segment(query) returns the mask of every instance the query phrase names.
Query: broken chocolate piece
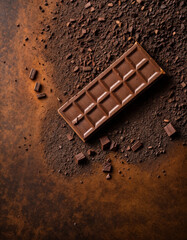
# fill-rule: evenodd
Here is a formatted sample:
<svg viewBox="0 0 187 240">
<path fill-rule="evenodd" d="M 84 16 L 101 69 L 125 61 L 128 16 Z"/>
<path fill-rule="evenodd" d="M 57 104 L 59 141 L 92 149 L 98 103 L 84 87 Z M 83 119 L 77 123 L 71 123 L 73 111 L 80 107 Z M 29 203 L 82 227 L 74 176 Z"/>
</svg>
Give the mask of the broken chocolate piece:
<svg viewBox="0 0 187 240">
<path fill-rule="evenodd" d="M 76 66 L 73 71 L 74 72 L 76 72 L 80 69 L 78 68 L 80 67 Z"/>
<path fill-rule="evenodd" d="M 126 150 L 129 151 L 131 150 L 131 147 L 129 146 L 127 146 Z"/>
<path fill-rule="evenodd" d="M 92 149 L 89 149 L 87 152 L 88 155 L 90 156 L 94 156 L 96 153 L 96 151 Z"/>
<path fill-rule="evenodd" d="M 186 87 L 186 83 L 184 82 L 181 83 L 182 88 L 185 88 Z"/>
<path fill-rule="evenodd" d="M 98 20 L 100 22 L 105 22 L 105 18 L 103 17 L 99 17 Z"/>
<path fill-rule="evenodd" d="M 107 174 L 106 179 L 109 180 L 111 179 L 111 175 L 109 174 Z"/>
<path fill-rule="evenodd" d="M 81 152 L 82 153 L 78 153 L 80 154 L 75 155 L 75 159 L 77 164 L 80 164 L 84 163 L 86 159 L 85 155 Z"/>
<path fill-rule="evenodd" d="M 112 139 L 110 147 L 111 152 L 112 151 L 117 151 L 118 147 L 118 144 L 114 141 Z"/>
<path fill-rule="evenodd" d="M 110 146 L 110 139 L 106 136 L 102 136 L 104 137 L 100 138 L 101 148 L 103 150 L 105 150 L 109 148 Z"/>
<path fill-rule="evenodd" d="M 66 54 L 66 59 L 70 59 L 72 56 L 72 54 L 70 52 L 67 56 Z"/>
<path fill-rule="evenodd" d="M 69 133 L 66 135 L 69 141 L 71 141 L 75 138 Z"/>
<path fill-rule="evenodd" d="M 137 42 L 130 49 L 126 52 L 109 67 L 61 107 L 58 111 L 59 113 L 84 142 L 99 128 L 119 112 L 131 101 L 144 90 L 147 88 L 161 76 L 165 73 Z M 71 122 L 77 117 L 79 117 L 79 121 L 76 125 Z M 78 67 L 73 70 L 79 71 Z"/>
<path fill-rule="evenodd" d="M 92 68 L 89 66 L 85 67 L 83 67 L 83 71 L 85 72 L 89 72 L 92 71 Z"/>
<path fill-rule="evenodd" d="M 37 74 L 37 70 L 33 69 L 31 69 L 29 77 L 32 81 L 33 80 L 35 79 Z"/>
<path fill-rule="evenodd" d="M 164 128 L 164 129 L 169 137 L 175 134 L 176 132 L 176 131 L 172 124 L 171 123 L 167 124 Z"/>
<path fill-rule="evenodd" d="M 135 152 L 143 146 L 141 142 L 140 141 L 136 141 L 138 142 L 135 142 L 131 148 L 131 149 Z"/>
<path fill-rule="evenodd" d="M 85 5 L 85 9 L 89 8 L 90 6 L 91 8 L 91 2 L 89 2 Z"/>
<path fill-rule="evenodd" d="M 37 98 L 39 99 L 46 98 L 46 94 L 44 93 L 39 93 L 41 94 L 37 94 Z"/>
<path fill-rule="evenodd" d="M 112 168 L 112 166 L 110 162 L 107 162 L 103 164 L 103 172 L 111 172 Z"/>
<path fill-rule="evenodd" d="M 34 91 L 39 92 L 40 90 L 41 84 L 37 82 L 36 83 L 34 89 Z"/>
</svg>

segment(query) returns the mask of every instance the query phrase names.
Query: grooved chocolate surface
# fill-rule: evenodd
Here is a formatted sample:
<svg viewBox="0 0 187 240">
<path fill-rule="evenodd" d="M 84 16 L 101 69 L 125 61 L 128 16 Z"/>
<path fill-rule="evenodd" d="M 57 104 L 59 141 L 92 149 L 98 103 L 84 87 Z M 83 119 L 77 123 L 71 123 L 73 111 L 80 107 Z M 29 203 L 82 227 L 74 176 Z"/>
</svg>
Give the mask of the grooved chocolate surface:
<svg viewBox="0 0 187 240">
<path fill-rule="evenodd" d="M 76 133 L 84 141 L 100 127 L 129 103 L 133 99 L 153 82 L 161 76 L 164 72 L 142 47 L 137 42 L 133 46 L 109 67 L 78 93 L 63 105 L 58 111 L 65 120 Z"/>
</svg>

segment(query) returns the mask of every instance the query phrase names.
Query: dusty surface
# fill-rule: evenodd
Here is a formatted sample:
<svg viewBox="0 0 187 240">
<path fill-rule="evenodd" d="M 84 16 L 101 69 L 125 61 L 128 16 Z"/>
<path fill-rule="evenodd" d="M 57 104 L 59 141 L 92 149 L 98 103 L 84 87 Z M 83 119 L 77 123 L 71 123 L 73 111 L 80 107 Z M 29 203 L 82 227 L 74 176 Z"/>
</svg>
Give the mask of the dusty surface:
<svg viewBox="0 0 187 240">
<path fill-rule="evenodd" d="M 186 89 L 180 85 L 185 81 L 184 57 L 185 53 L 184 17 L 185 7 L 182 2 L 168 1 L 163 5 L 153 1 L 149 4 L 128 3 L 121 1 L 120 7 L 117 0 L 109 10 L 104 0 L 102 9 L 92 1 L 95 11 L 90 14 L 90 8 L 84 10 L 85 1 L 66 3 L 51 1 L 45 7 L 40 0 L 30 1 L 0 1 L 0 29 L 1 33 L 0 44 L 0 102 L 1 106 L 0 115 L 0 217 L 0 239 L 134 239 L 186 239 L 186 146 L 182 146 L 186 139 L 185 133 L 186 127 L 185 111 Z M 78 85 L 83 86 L 104 69 L 127 49 L 131 43 L 128 38 L 132 36 L 132 43 L 138 31 L 139 41 L 169 75 L 160 81 L 126 109 L 107 126 L 91 141 L 85 145 L 76 137 L 71 143 L 67 139 L 65 134 L 71 132 L 62 119 L 56 112 L 61 103 L 56 100 L 58 96 L 63 102 L 78 91 L 77 87 L 72 91 L 73 87 Z M 105 132 L 112 139 L 119 140 L 120 148 L 116 156 L 109 152 L 101 152 L 97 137 Z M 86 166 L 78 168 L 72 160 L 72 155 L 78 151 L 86 151 L 91 145 L 98 153 L 94 159 L 90 159 Z M 36 94 L 33 90 L 35 83 L 27 77 L 32 66 L 39 71 L 36 81 L 42 83 L 42 92 L 46 92 L 47 98 L 40 101 L 36 98 Z M 130 152 L 121 153 L 121 149 L 129 145 L 130 140 L 140 137 L 145 147 L 135 154 Z M 180 133 L 171 142 L 163 129 L 165 119 L 169 119 Z M 113 172 L 111 181 L 106 181 L 101 162 L 108 157 L 112 159 Z M 83 66 L 84 57 L 87 64 L 94 69 L 88 76 L 80 70 L 76 73 L 72 73 L 75 66 Z M 81 24 L 90 29 L 83 39 L 76 39 L 82 28 Z M 115 26 L 115 15 L 123 24 L 121 28 Z M 78 20 L 84 11 L 86 21 L 78 24 Z M 77 19 L 74 24 L 66 25 L 70 18 Z M 97 22 L 98 16 L 105 17 L 106 22 Z M 72 58 L 66 61 L 66 55 L 72 52 Z M 158 156 L 163 150 L 167 150 L 164 155 Z M 128 154 L 129 165 L 126 161 L 125 154 Z M 149 145 L 153 146 L 153 150 L 146 149 Z M 46 34 L 47 24 L 51 29 Z M 129 28 L 133 22 L 133 32 Z M 86 54 L 89 47 L 93 50 Z M 45 11 L 39 9 L 40 4 Z M 90 37 L 93 41 L 85 40 Z M 158 29 L 157 35 L 153 32 Z M 142 131 L 142 122 L 145 126 Z M 54 36 L 49 37 L 54 31 Z M 80 44 L 84 51 L 80 50 Z M 93 30 L 99 29 L 98 33 Z M 89 53 L 91 58 L 89 63 Z"/>
<path fill-rule="evenodd" d="M 89 148 L 95 149 L 98 154 L 93 158 L 89 158 L 90 165 L 95 161 L 104 161 L 106 153 L 101 151 L 99 137 L 106 134 L 110 139 L 115 141 L 120 144 L 117 154 L 119 158 L 135 163 L 157 158 L 159 155 L 167 152 L 167 147 L 170 141 L 163 128 L 166 124 L 166 120 L 173 123 L 178 132 L 177 138 L 186 143 L 186 89 L 181 86 L 181 82 L 185 82 L 186 70 L 185 63 L 186 47 L 186 35 L 184 34 L 185 24 L 185 20 L 184 16 L 186 8 L 183 2 L 173 1 L 167 1 L 167 4 L 162 4 L 157 1 L 153 1 L 149 4 L 139 4 L 135 2 L 114 2 L 112 7 L 108 7 L 108 1 L 92 1 L 90 8 L 85 8 L 85 1 L 66 1 L 62 4 L 58 3 L 50 17 L 41 24 L 41 33 L 45 40 L 41 43 L 46 61 L 52 62 L 55 70 L 53 73 L 52 81 L 55 87 L 55 94 L 64 102 L 72 96 L 95 77 L 105 69 L 128 49 L 136 40 L 140 42 L 150 54 L 163 68 L 166 71 L 167 75 L 145 93 L 126 108 L 120 115 L 116 117 L 86 144 L 82 144 L 82 141 L 75 135 L 73 142 L 68 140 L 66 135 L 73 132 L 60 116 L 56 113 L 56 105 L 52 104 L 47 115 L 43 125 L 42 139 L 45 143 L 45 155 L 49 164 L 53 167 L 55 171 L 60 171 L 62 174 L 71 175 L 78 172 L 87 171 L 91 171 L 90 166 L 81 169 L 77 167 L 73 157 L 82 150 L 85 154 Z M 142 150 L 135 153 L 126 150 L 136 139 L 140 139 L 144 146 Z M 92 71 L 88 73 L 82 70 L 83 66 L 90 66 Z M 97 21 L 99 17 L 105 18 L 104 22 Z M 78 67 L 78 71 L 74 72 L 75 67 Z M 42 5 L 42 9 L 49 8 Z"/>
</svg>

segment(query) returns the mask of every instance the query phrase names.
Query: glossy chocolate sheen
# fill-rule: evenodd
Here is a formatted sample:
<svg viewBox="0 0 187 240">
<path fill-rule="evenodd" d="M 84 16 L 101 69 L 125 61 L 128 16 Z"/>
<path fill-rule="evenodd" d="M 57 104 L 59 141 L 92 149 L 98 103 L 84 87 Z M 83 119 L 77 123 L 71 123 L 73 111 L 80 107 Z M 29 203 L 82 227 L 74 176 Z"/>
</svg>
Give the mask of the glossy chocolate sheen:
<svg viewBox="0 0 187 240">
<path fill-rule="evenodd" d="M 94 132 L 113 116 L 121 110 L 141 92 L 162 75 L 165 73 L 143 48 L 136 42 L 133 46 L 109 67 L 61 107 L 58 111 L 59 113 L 83 141 L 87 140 Z"/>
</svg>

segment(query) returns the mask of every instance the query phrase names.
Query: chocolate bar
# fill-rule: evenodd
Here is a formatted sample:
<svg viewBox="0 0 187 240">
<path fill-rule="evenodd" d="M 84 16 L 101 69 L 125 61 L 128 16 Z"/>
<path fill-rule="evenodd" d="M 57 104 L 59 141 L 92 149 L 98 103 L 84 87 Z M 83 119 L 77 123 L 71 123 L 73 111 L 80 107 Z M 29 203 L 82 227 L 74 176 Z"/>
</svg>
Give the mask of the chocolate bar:
<svg viewBox="0 0 187 240">
<path fill-rule="evenodd" d="M 103 72 L 61 107 L 58 111 L 59 113 L 84 142 L 97 130 L 127 105 L 131 101 L 145 89 L 149 86 L 165 73 L 143 48 L 137 42 L 117 60 Z"/>
</svg>

